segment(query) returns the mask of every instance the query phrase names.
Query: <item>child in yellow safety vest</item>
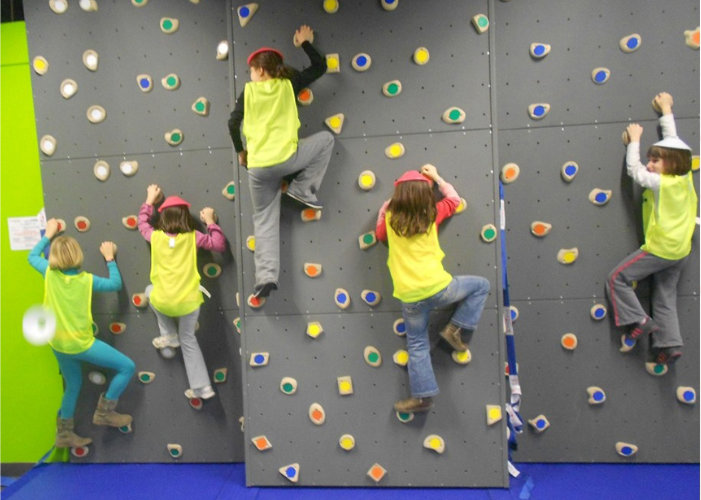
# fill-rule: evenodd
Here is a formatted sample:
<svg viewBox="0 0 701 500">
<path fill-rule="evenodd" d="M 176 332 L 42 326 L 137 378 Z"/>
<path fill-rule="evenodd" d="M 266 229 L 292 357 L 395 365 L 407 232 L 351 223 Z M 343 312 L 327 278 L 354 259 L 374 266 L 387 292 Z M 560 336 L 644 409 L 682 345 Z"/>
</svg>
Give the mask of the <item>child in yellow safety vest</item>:
<svg viewBox="0 0 701 500">
<path fill-rule="evenodd" d="M 132 421 L 131 415 L 114 412 L 118 399 L 126 388 L 135 370 L 135 364 L 131 359 L 108 344 L 94 337 L 91 307 L 93 291 L 100 292 L 119 291 L 123 285 L 115 259 L 116 246 L 111 242 L 103 242 L 99 249 L 105 259 L 109 273 L 109 278 L 95 276 L 80 269 L 83 262 L 83 252 L 77 241 L 70 236 L 59 236 L 52 240 L 60 230 L 58 221 L 52 218 L 47 221 L 45 235 L 31 251 L 28 258 L 30 264 L 45 277 L 44 305 L 52 311 L 56 319 L 56 332 L 49 343 L 58 362 L 65 384 L 65 388 L 57 421 L 56 447 L 81 447 L 91 443 L 92 439 L 74 434 L 74 414 L 82 383 L 82 365 L 87 363 L 116 371 L 105 393 L 101 394 L 93 419 L 93 424 L 117 427 L 129 427 Z M 48 261 L 40 255 L 51 244 Z"/>
<path fill-rule="evenodd" d="M 653 106 L 662 113 L 659 120 L 663 137 L 647 151 L 648 162 L 646 166 L 640 162 L 640 139 L 644 129 L 638 124 L 630 124 L 625 132 L 629 141 L 626 154 L 627 171 L 635 183 L 646 189 L 643 195 L 643 223 L 645 234 L 644 244 L 618 264 L 608 276 L 606 290 L 613 307 L 613 315 L 616 326 L 627 326 L 630 330 L 621 337 L 621 352 L 631 351 L 641 336 L 651 336 L 649 361 L 661 364 L 671 364 L 681 356 L 683 342 L 677 314 L 677 285 L 691 249 L 697 214 L 697 199 L 691 171 L 691 148 L 678 137 L 672 111 L 673 97 L 664 91 L 654 97 Z M 645 312 L 633 288 L 633 283 L 652 275 L 651 317 Z"/>
<path fill-rule="evenodd" d="M 150 305 L 157 318 L 160 336 L 153 339 L 152 344 L 164 354 L 166 348 L 173 349 L 182 346 L 182 353 L 190 388 L 184 392 L 189 399 L 196 398 L 208 399 L 215 396 L 202 352 L 195 336 L 195 330 L 203 298 L 200 288 L 200 277 L 197 267 L 197 248 L 222 252 L 226 247 L 226 241 L 222 230 L 216 223 L 216 215 L 211 207 L 202 208 L 199 218 L 207 225 L 207 235 L 196 230 L 194 221 L 189 211 L 190 203 L 177 196 L 168 196 L 158 208 L 159 216 L 155 229 L 149 221 L 153 215 L 154 206 L 162 197 L 162 190 L 157 184 L 148 185 L 146 201 L 141 206 L 138 217 L 138 228 L 143 237 L 151 243 L 151 284 L 146 290 Z"/>
</svg>

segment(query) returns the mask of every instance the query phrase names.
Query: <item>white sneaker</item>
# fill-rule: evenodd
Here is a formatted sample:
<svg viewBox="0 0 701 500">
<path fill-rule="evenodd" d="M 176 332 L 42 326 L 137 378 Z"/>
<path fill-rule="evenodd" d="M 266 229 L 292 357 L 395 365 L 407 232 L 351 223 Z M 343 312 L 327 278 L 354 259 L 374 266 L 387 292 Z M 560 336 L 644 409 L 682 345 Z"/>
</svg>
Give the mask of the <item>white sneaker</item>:
<svg viewBox="0 0 701 500">
<path fill-rule="evenodd" d="M 159 350 L 168 347 L 175 348 L 180 347 L 179 339 L 177 335 L 169 335 L 163 336 L 156 337 L 152 339 L 152 345 Z"/>
<path fill-rule="evenodd" d="M 216 394 L 213 389 L 211 385 L 208 385 L 202 388 L 196 389 L 195 388 L 194 392 L 197 396 L 203 399 L 209 399 L 215 396 Z"/>
</svg>

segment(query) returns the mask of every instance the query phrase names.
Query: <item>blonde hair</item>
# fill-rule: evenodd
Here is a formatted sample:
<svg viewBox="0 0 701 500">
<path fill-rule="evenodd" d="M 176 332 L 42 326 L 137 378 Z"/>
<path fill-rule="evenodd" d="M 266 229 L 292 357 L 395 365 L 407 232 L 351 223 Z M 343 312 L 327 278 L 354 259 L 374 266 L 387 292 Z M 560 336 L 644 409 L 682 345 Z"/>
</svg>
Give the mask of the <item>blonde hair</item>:
<svg viewBox="0 0 701 500">
<path fill-rule="evenodd" d="M 69 236 L 59 236 L 52 241 L 50 251 L 48 262 L 51 269 L 56 269 L 63 270 L 82 267 L 84 256 L 81 248 L 78 242 L 73 238 Z"/>
</svg>

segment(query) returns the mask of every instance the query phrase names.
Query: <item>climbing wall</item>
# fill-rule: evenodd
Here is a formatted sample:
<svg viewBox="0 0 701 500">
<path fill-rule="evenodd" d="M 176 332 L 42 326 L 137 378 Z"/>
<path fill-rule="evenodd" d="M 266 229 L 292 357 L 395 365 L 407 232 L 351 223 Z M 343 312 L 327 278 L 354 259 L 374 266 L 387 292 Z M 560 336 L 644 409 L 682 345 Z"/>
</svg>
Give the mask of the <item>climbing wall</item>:
<svg viewBox="0 0 701 500">
<path fill-rule="evenodd" d="M 514 327 L 523 392 L 522 417 L 533 421 L 519 438 L 515 461 L 696 462 L 699 456 L 699 405 L 678 402 L 676 388 L 685 385 L 699 391 L 699 264 L 697 231 L 690 260 L 679 285 L 678 309 L 685 345 L 683 358 L 664 376 L 649 375 L 645 367 L 647 344 L 642 341 L 633 352 L 619 353 L 621 331 L 614 326 L 610 311 L 603 319 L 594 319 L 589 312 L 597 303 L 609 308 L 603 289 L 609 271 L 641 243 L 640 190 L 634 187 L 625 172 L 625 149 L 619 137 L 629 122 L 640 122 L 644 128 L 642 154 L 658 139 L 657 116 L 650 103 L 657 92 L 668 91 L 673 95 L 678 133 L 699 155 L 699 53 L 685 44 L 684 30 L 697 31 L 699 2 L 571 2 L 566 9 L 552 9 L 551 2 L 537 0 L 526 2 L 495 2 L 497 134 L 500 166 L 514 161 L 520 168 L 520 177 L 505 188 L 511 302 L 519 311 Z M 580 254 L 572 264 L 561 264 L 556 260 L 559 250 L 577 248 Z M 588 200 L 591 190 L 611 190 L 609 201 L 599 207 Z M 542 238 L 531 234 L 531 222 L 542 221 L 552 225 L 551 232 Z M 549 113 L 538 120 L 528 116 L 530 104 L 549 104 Z M 603 404 L 589 404 L 588 387 L 599 387 L 606 396 Z M 619 442 L 637 446 L 637 453 L 627 458 L 615 454 Z M 569 183 L 561 175 L 562 166 L 575 162 L 580 170 Z M 541 58 L 529 54 L 530 44 L 549 45 L 551 51 Z M 566 332 L 576 335 L 577 348 L 569 351 L 560 344 Z M 637 287 L 645 305 L 649 299 L 649 286 L 646 280 Z M 619 47 L 621 39 L 629 39 L 627 51 Z M 697 192 L 699 175 L 694 174 Z"/>
<path fill-rule="evenodd" d="M 325 119 L 343 112 L 344 119 L 319 197 L 325 204 L 318 220 L 304 222 L 301 206 L 282 197 L 280 288 L 258 310 L 243 304 L 243 351 L 247 480 L 249 485 L 436 486 L 507 486 L 505 422 L 487 425 L 486 405 L 503 406 L 503 360 L 497 304 L 499 293 L 497 245 L 480 240 L 481 227 L 496 221 L 490 100 L 489 33 L 479 34 L 469 21 L 475 14 L 487 14 L 487 2 L 444 1 L 439 12 L 431 2 L 401 3 L 395 11 L 384 11 L 379 1 L 341 2 L 337 13 L 324 12 L 324 2 L 267 2 L 261 3 L 244 28 L 238 22 L 236 6 L 232 12 L 237 96 L 248 79 L 246 57 L 261 45 L 282 49 L 288 63 L 300 69 L 310 63 L 302 50 L 293 48 L 292 34 L 303 23 L 315 29 L 315 45 L 324 54 L 338 54 L 340 72 L 327 74 L 311 85 L 314 99 L 310 106 L 300 108 L 301 137 L 326 129 Z M 430 161 L 467 201 L 468 208 L 440 227 L 446 268 L 454 274 L 475 274 L 487 277 L 493 286 L 480 324 L 470 342 L 472 361 L 466 365 L 457 364 L 437 334 L 449 318 L 449 311 L 441 311 L 431 320 L 432 358 L 441 392 L 432 411 L 404 423 L 391 407 L 395 401 L 409 396 L 407 369 L 392 360 L 406 348 L 405 338 L 395 335 L 393 325 L 401 316 L 400 303 L 392 297 L 392 285 L 386 265 L 387 249 L 382 243 L 361 250 L 358 237 L 374 230 L 378 209 L 391 195 L 395 178 Z M 241 241 L 253 234 L 246 170 L 240 167 Z M 254 253 L 242 248 L 242 304 L 251 293 L 254 285 Z M 463 124 L 445 124 L 440 118 L 445 110 L 456 105 L 468 115 Z M 390 98 L 381 93 L 384 83 L 395 80 L 401 82 L 402 92 Z M 354 70 L 351 59 L 362 52 L 372 61 L 367 71 Z M 365 192 L 359 185 L 362 171 L 373 171 L 376 185 Z M 400 142 L 407 153 L 399 159 L 388 159 L 385 149 Z M 381 354 L 381 364 L 373 367 L 363 356 L 368 345 Z M 416 64 L 412 54 L 423 45 L 431 57 L 426 65 Z M 336 289 L 344 289 L 350 307 L 343 309 L 334 303 Z M 374 306 L 362 301 L 363 290 L 371 290 L 382 299 Z M 321 272 L 312 278 L 304 273 L 305 262 L 321 265 Z M 437 452 L 442 437 L 446 451 Z M 313 421 L 324 413 L 323 423 Z M 306 334 L 311 323 L 313 335 Z"/>
<path fill-rule="evenodd" d="M 221 193 L 233 179 L 232 155 L 226 125 L 230 104 L 229 60 L 216 58 L 219 43 L 229 38 L 225 7 L 187 2 L 105 1 L 28 1 L 24 3 L 31 59 L 41 56 L 49 65 L 34 61 L 32 78 L 38 136 L 51 135 L 55 141 L 55 150 L 41 148 L 41 166 L 47 216 L 65 219 L 68 234 L 77 238 L 86 253 L 84 269 L 105 276 L 106 270 L 98 248 L 100 241 L 113 240 L 118 247 L 117 259 L 125 286 L 120 293 L 96 294 L 93 301 L 94 320 L 98 328 L 97 336 L 135 360 L 137 372 L 152 373 L 133 378 L 117 408 L 134 416 L 133 432 L 128 434 L 91 425 L 91 415 L 109 371 L 87 365 L 76 417 L 77 432 L 94 438 L 88 454 L 72 460 L 103 462 L 230 462 L 244 459 L 239 419 L 243 414 L 240 383 L 239 338 L 233 323 L 239 313 L 234 300 L 238 284 L 235 259 L 236 233 L 235 203 Z M 184 394 L 188 386 L 181 354 L 165 360 L 150 343 L 159 334 L 153 311 L 135 306 L 131 296 L 142 292 L 149 283 L 150 251 L 139 232 L 123 226 L 123 218 L 136 215 L 151 183 L 162 185 L 165 195 L 178 194 L 191 202 L 195 219 L 203 206 L 213 206 L 229 243 L 224 253 L 199 251 L 198 259 L 202 283 L 212 296 L 202 305 L 197 336 L 218 396 L 192 408 Z M 104 120 L 92 124 L 87 110 L 94 105 L 104 108 Z M 93 172 L 99 159 L 109 165 L 110 175 L 102 181 Z M 74 225 L 75 217 L 88 217 L 90 229 L 80 233 Z M 170 91 L 161 80 L 174 73 L 181 83 Z M 87 50 L 97 53 L 97 64 L 90 67 L 82 61 Z M 220 266 L 223 273 L 215 278 L 209 273 L 211 262 Z M 194 106 L 202 96 L 210 102 L 203 110 Z M 124 161 L 133 168 L 126 175 L 120 167 Z M 180 445 L 181 453 L 169 451 L 168 444 Z M 180 144 L 175 139 L 175 128 L 181 131 Z M 172 145 L 165 140 L 169 132 Z"/>
</svg>

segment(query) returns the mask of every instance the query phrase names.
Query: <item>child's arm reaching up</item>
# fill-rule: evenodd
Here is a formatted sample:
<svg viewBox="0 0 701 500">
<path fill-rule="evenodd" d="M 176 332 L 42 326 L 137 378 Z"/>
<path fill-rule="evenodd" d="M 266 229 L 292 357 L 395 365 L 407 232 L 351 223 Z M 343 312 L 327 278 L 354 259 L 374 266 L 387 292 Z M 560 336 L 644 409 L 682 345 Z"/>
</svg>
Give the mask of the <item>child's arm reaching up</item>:
<svg viewBox="0 0 701 500">
<path fill-rule="evenodd" d="M 663 138 L 672 137 L 676 137 L 677 135 L 676 127 L 672 111 L 673 101 L 672 95 L 666 92 L 658 93 L 653 100 L 653 105 L 661 114 L 659 121 Z"/>
<path fill-rule="evenodd" d="M 436 225 L 439 226 L 441 222 L 447 218 L 452 216 L 460 203 L 460 198 L 457 192 L 452 185 L 444 180 L 438 173 L 436 167 L 430 164 L 427 164 L 421 167 L 421 173 L 435 182 L 438 186 L 440 191 L 444 198 L 436 204 L 437 212 L 436 221 Z"/>
<path fill-rule="evenodd" d="M 147 194 L 145 202 L 141 206 L 138 216 L 138 228 L 143 237 L 150 242 L 151 236 L 154 229 L 150 222 L 150 220 L 153 215 L 154 204 L 162 197 L 162 190 L 157 184 L 152 184 L 147 187 Z"/>
<path fill-rule="evenodd" d="M 655 190 L 659 189 L 660 183 L 660 175 L 652 172 L 648 172 L 646 166 L 641 163 L 640 156 L 640 141 L 643 131 L 643 127 L 636 123 L 628 125 L 626 129 L 630 141 L 627 147 L 626 160 L 628 174 L 638 185 Z"/>
<path fill-rule="evenodd" d="M 207 228 L 207 235 L 196 230 L 196 235 L 197 247 L 220 252 L 225 251 L 226 245 L 226 239 L 221 229 L 216 222 L 216 214 L 213 208 L 209 207 L 204 207 L 200 213 L 200 220 L 205 223 Z"/>
</svg>

